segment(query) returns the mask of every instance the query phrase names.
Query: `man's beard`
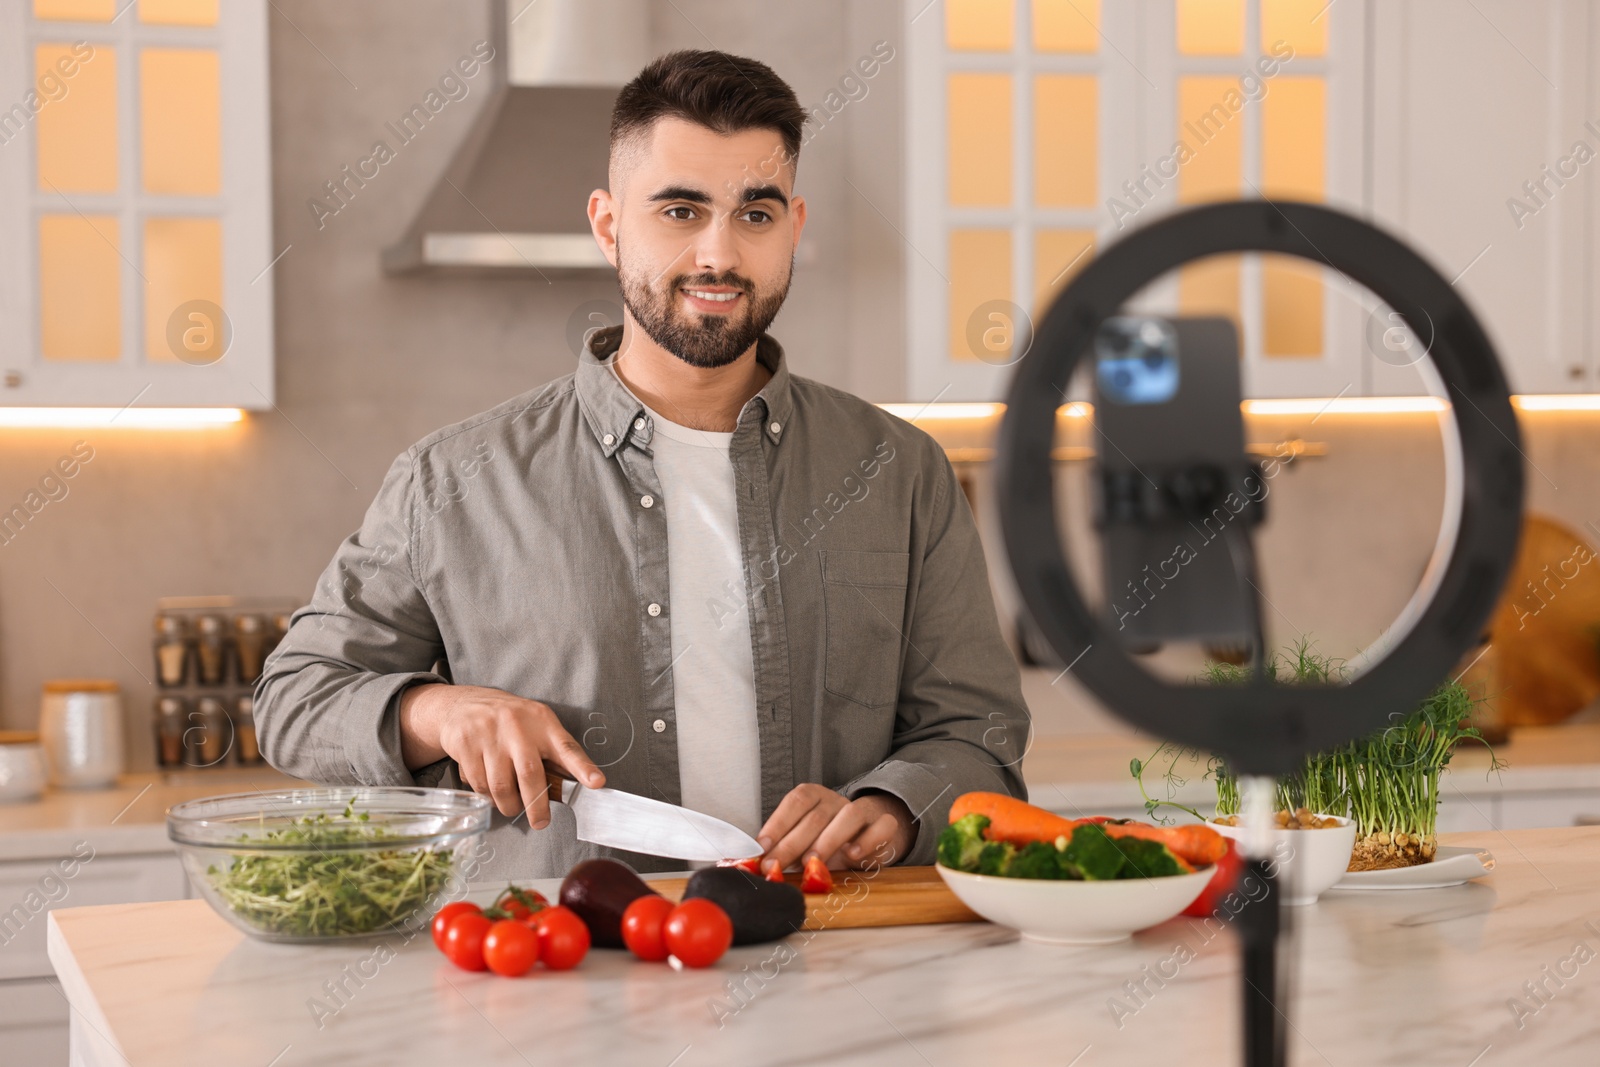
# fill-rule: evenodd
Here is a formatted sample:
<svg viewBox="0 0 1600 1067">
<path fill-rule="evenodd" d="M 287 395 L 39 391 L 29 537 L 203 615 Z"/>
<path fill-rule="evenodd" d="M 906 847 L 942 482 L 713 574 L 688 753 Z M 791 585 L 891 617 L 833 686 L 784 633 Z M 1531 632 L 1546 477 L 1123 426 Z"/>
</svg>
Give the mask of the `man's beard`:
<svg viewBox="0 0 1600 1067">
<path fill-rule="evenodd" d="M 619 281 L 624 305 L 648 336 L 663 348 L 691 366 L 711 369 L 731 364 L 768 329 L 785 300 L 793 272 L 793 260 L 780 288 L 770 293 L 760 293 L 751 280 L 731 271 L 719 276 L 704 274 L 674 276 L 664 288 L 653 289 L 644 272 L 632 270 L 618 243 Z M 706 314 L 694 319 L 678 303 L 679 289 L 700 286 L 730 286 L 741 291 L 743 310 L 729 315 Z"/>
</svg>

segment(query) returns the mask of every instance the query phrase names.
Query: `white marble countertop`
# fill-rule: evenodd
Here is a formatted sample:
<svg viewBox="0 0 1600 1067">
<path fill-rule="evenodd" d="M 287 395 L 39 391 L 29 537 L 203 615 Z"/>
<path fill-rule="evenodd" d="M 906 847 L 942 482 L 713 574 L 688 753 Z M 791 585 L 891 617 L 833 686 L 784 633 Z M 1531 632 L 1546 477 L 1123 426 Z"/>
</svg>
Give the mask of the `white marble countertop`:
<svg viewBox="0 0 1600 1067">
<path fill-rule="evenodd" d="M 51 858 L 70 853 L 74 843 L 91 833 L 97 854 L 144 853 L 166 850 L 165 809 L 183 800 L 253 788 L 292 788 L 308 784 L 263 767 L 164 775 L 151 773 L 123 775 L 115 788 L 87 790 L 49 789 L 39 800 L 0 804 L 0 861 Z M 1521 729 L 1495 751 L 1507 766 L 1491 775 L 1486 751 L 1474 746 L 1464 747 L 1454 758 L 1446 780 L 1447 794 L 1475 799 L 1500 795 L 1600 790 L 1600 724 L 1576 724 Z M 1099 732 L 1037 737 L 1022 762 L 1032 801 L 1072 815 L 1139 808 L 1142 800 L 1127 770 L 1130 758 L 1149 758 L 1157 742 L 1123 730 L 1103 729 Z M 1198 776 L 1199 767 L 1170 798 L 1206 811 L 1215 798 L 1214 786 Z M 1157 767 L 1145 775 L 1151 795 L 1167 796 Z"/>
<path fill-rule="evenodd" d="M 179 802 L 223 793 L 300 787 L 308 784 L 282 774 L 269 767 L 180 772 L 173 775 L 148 773 L 121 775 L 115 787 L 90 789 L 47 789 L 39 799 L 0 804 L 0 861 L 50 859 L 71 854 L 76 841 L 89 840 L 97 854 L 133 854 L 169 851 L 170 847 L 165 830 L 165 810 Z"/>
<path fill-rule="evenodd" d="M 249 940 L 197 901 L 59 909 L 49 919 L 49 954 L 73 1009 L 74 1063 L 212 1065 L 572 1064 L 677 1067 L 716 1064 L 1031 1065 L 1236 1064 L 1237 953 L 1231 934 L 1180 918 L 1113 946 L 1066 948 L 1031 944 L 989 923 L 827 931 L 731 950 L 713 969 L 680 972 L 598 949 L 575 971 L 506 979 L 457 971 L 423 935 L 386 958 L 370 946 L 316 948 L 269 945 Z M 1499 863 L 1492 876 L 1454 889 L 1334 894 L 1294 914 L 1297 947 L 1290 1062 L 1339 1066 L 1593 1064 L 1600 1036 L 1600 827 L 1449 835 L 1448 842 L 1492 849 Z M 1545 984 L 1539 1000 L 1525 983 Z"/>
</svg>

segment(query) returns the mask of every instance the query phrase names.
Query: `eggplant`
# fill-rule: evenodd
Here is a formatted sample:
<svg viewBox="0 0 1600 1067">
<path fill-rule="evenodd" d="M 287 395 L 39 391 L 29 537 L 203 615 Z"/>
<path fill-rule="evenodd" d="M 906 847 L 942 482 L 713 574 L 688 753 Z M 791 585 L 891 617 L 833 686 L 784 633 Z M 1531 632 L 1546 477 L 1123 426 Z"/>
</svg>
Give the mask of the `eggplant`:
<svg viewBox="0 0 1600 1067">
<path fill-rule="evenodd" d="M 796 886 L 783 882 L 769 881 L 736 867 L 708 867 L 695 872 L 688 882 L 682 899 L 703 898 L 711 900 L 726 912 L 733 925 L 733 946 L 775 941 L 803 927 L 807 914 L 804 894 Z"/>
<path fill-rule="evenodd" d="M 599 947 L 625 948 L 620 926 L 623 913 L 634 900 L 647 895 L 657 895 L 632 868 L 617 860 L 598 858 L 581 862 L 570 869 L 560 887 L 559 902 L 577 914 L 589 928 L 592 944 Z"/>
</svg>

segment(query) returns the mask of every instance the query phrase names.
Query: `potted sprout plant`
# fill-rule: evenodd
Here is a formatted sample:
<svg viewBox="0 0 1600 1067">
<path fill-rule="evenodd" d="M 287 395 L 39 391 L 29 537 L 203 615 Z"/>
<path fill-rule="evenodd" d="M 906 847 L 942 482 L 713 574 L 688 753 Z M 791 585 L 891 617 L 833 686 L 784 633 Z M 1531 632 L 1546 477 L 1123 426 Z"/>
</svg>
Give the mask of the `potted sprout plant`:
<svg viewBox="0 0 1600 1067">
<path fill-rule="evenodd" d="M 1358 825 L 1349 870 L 1360 871 L 1410 866 L 1432 861 L 1436 850 L 1435 829 L 1440 797 L 1440 778 L 1458 744 L 1468 740 L 1486 744 L 1478 730 L 1468 724 L 1475 700 L 1459 680 L 1442 683 L 1414 711 L 1395 715 L 1387 728 L 1329 751 L 1309 755 L 1295 774 L 1278 781 L 1277 800 L 1279 824 L 1313 812 L 1351 818 Z M 1202 755 L 1191 748 L 1163 742 L 1149 760 L 1133 760 L 1130 768 L 1153 819 L 1161 807 L 1175 807 L 1203 819 L 1200 813 L 1170 799 L 1185 781 L 1179 772 L 1183 762 L 1198 763 Z M 1266 667 L 1268 678 L 1293 684 L 1337 682 L 1345 672 L 1344 663 L 1317 655 L 1305 640 L 1292 649 L 1273 658 Z M 1213 779 L 1217 791 L 1216 820 L 1235 822 L 1241 806 L 1237 780 L 1219 757 L 1208 759 L 1202 777 Z M 1213 662 L 1204 673 L 1213 684 L 1241 684 L 1250 677 L 1250 668 Z M 1165 758 L 1168 799 L 1154 799 L 1144 790 L 1143 771 Z M 1491 770 L 1502 766 L 1491 752 Z"/>
</svg>

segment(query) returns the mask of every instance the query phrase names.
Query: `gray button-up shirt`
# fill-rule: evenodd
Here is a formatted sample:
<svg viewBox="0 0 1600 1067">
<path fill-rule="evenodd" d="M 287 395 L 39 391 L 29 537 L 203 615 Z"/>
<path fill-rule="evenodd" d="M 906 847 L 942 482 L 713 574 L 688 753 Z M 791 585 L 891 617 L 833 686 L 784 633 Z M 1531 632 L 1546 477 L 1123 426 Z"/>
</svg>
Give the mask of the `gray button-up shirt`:
<svg viewBox="0 0 1600 1067">
<path fill-rule="evenodd" d="M 340 547 L 256 684 L 255 714 L 262 753 L 279 770 L 321 783 L 463 786 L 453 759 L 410 771 L 401 758 L 397 697 L 409 685 L 430 681 L 488 686 L 547 703 L 605 773 L 608 786 L 676 803 L 681 799 L 676 724 L 697 709 L 674 707 L 671 615 L 710 607 L 673 601 L 668 587 L 666 498 L 653 468 L 651 417 L 609 369 L 622 327 L 597 331 L 576 372 L 424 438 L 395 460 L 361 526 Z M 1019 767 L 1030 726 L 1016 663 L 1001 635 L 974 519 L 941 447 L 928 434 L 856 397 L 789 373 L 779 344 L 763 335 L 756 353 L 773 377 L 740 411 L 731 446 L 756 687 L 762 819 L 800 782 L 821 783 L 852 797 L 873 789 L 899 796 L 920 820 L 908 863 L 929 863 L 953 798 L 972 789 L 1026 795 Z M 495 813 L 488 877 L 558 877 L 581 858 L 612 854 L 643 871 L 682 868 L 684 862 L 618 852 L 576 841 L 570 809 L 556 804 L 545 831 Z"/>
</svg>

